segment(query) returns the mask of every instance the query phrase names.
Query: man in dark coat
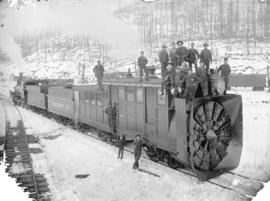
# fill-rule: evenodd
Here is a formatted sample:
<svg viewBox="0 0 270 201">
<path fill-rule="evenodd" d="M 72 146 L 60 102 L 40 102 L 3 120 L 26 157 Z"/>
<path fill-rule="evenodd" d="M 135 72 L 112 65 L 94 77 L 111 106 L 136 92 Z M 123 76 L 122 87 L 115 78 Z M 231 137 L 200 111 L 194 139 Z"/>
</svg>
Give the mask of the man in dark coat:
<svg viewBox="0 0 270 201">
<path fill-rule="evenodd" d="M 170 53 L 169 54 L 172 65 L 173 69 L 174 68 L 178 65 L 178 57 L 176 53 L 176 51 L 175 42 L 172 42 L 171 46 L 172 44 L 172 46 L 170 50 Z"/>
<path fill-rule="evenodd" d="M 230 70 L 231 72 L 230 67 L 230 65 L 228 63 L 228 57 L 225 57 L 224 60 L 224 64 L 223 64 L 219 67 L 218 72 L 222 73 L 221 74 L 221 76 L 224 80 L 225 86 L 225 92 L 224 92 L 226 95 L 226 91 L 228 87 L 229 80 Z"/>
<path fill-rule="evenodd" d="M 190 69 L 192 69 L 192 65 L 193 63 L 195 67 L 195 71 L 196 71 L 198 66 L 197 65 L 197 61 L 199 57 L 200 56 L 198 51 L 194 48 L 195 44 L 193 43 L 191 43 L 191 47 L 192 48 L 188 49 L 187 56 L 187 60 L 189 64 Z"/>
<path fill-rule="evenodd" d="M 212 55 L 210 50 L 208 49 L 207 49 L 209 45 L 206 43 L 203 44 L 204 49 L 201 51 L 200 56 L 200 61 L 202 61 L 205 65 L 207 73 L 209 73 L 210 63 L 212 63 Z"/>
<path fill-rule="evenodd" d="M 162 48 L 161 52 L 160 50 L 158 57 L 159 55 L 159 60 L 161 64 L 161 75 L 163 80 L 165 79 L 167 67 L 169 60 L 169 56 L 167 50 L 166 51 L 167 46 L 165 45 L 163 45 Z"/>
<path fill-rule="evenodd" d="M 135 159 L 133 166 L 133 169 L 138 169 L 139 167 L 139 160 L 141 156 L 142 148 L 144 145 L 141 139 L 140 135 L 137 135 L 135 141 L 134 155 Z"/>
<path fill-rule="evenodd" d="M 144 52 L 143 51 L 139 52 L 141 53 L 140 57 L 138 57 L 138 63 L 137 61 L 139 68 L 140 80 L 142 83 L 143 70 L 145 73 L 146 80 L 148 80 L 148 70 L 146 66 L 148 62 L 147 58 L 144 56 Z"/>
<path fill-rule="evenodd" d="M 184 45 L 183 47 L 183 41 L 177 41 L 177 45 L 179 46 L 176 50 L 176 54 L 178 57 L 178 65 L 181 66 L 183 61 L 185 61 L 185 59 L 187 55 L 187 49 Z"/>
<path fill-rule="evenodd" d="M 170 88 L 173 83 L 173 75 L 174 77 L 173 73 L 172 66 L 170 63 L 168 66 L 168 69 L 167 69 L 165 78 L 162 80 L 161 85 L 161 94 L 159 95 L 164 95 L 164 91 L 166 88 L 166 91 Z"/>
<path fill-rule="evenodd" d="M 93 70 L 97 79 L 98 88 L 101 89 L 102 89 L 102 82 L 104 70 L 103 64 L 102 66 L 100 60 L 99 61 L 98 59 L 97 64 L 94 68 Z"/>
<path fill-rule="evenodd" d="M 208 96 L 208 77 L 207 70 L 205 68 L 205 64 L 201 61 L 200 60 L 200 65 L 196 72 L 196 76 L 200 84 L 204 98 L 206 96 Z"/>
<path fill-rule="evenodd" d="M 116 122 L 117 114 L 116 103 L 114 103 L 113 107 L 111 103 L 109 103 L 109 106 L 105 109 L 105 113 L 107 114 L 108 119 L 109 127 L 114 137 L 116 136 L 116 134 L 117 120 Z"/>
<path fill-rule="evenodd" d="M 120 138 L 118 142 L 119 151 L 118 152 L 118 159 L 123 159 L 123 154 L 124 148 L 126 141 L 125 135 L 121 135 L 123 136 L 120 136 Z"/>
<path fill-rule="evenodd" d="M 199 81 L 199 80 L 194 72 L 193 74 L 191 69 L 188 69 L 186 76 L 185 74 L 184 83 L 183 81 L 184 88 L 183 97 L 186 98 L 187 101 L 191 101 L 193 98 L 195 94 L 196 90 L 197 87 L 196 87 Z"/>
</svg>

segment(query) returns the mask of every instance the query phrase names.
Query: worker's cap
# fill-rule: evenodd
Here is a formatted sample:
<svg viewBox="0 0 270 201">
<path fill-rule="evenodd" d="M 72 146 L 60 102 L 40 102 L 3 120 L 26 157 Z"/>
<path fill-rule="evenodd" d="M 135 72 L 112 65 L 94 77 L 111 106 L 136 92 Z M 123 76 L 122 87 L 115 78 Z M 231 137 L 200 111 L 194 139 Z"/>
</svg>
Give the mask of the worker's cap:
<svg viewBox="0 0 270 201">
<path fill-rule="evenodd" d="M 100 62 L 100 60 L 97 60 L 97 62 Z"/>
<path fill-rule="evenodd" d="M 162 48 L 166 48 L 168 47 L 164 44 L 163 43 Z"/>
<path fill-rule="evenodd" d="M 224 61 L 228 61 L 228 57 L 224 57 Z"/>
<path fill-rule="evenodd" d="M 143 52 L 145 51 L 140 51 L 141 54 L 145 53 Z"/>
<path fill-rule="evenodd" d="M 209 46 L 208 43 L 205 42 L 203 45 L 204 46 L 202 47 Z"/>
<path fill-rule="evenodd" d="M 183 41 L 179 40 L 178 42 L 177 40 L 177 44 L 181 43 L 183 45 L 184 44 Z"/>
</svg>

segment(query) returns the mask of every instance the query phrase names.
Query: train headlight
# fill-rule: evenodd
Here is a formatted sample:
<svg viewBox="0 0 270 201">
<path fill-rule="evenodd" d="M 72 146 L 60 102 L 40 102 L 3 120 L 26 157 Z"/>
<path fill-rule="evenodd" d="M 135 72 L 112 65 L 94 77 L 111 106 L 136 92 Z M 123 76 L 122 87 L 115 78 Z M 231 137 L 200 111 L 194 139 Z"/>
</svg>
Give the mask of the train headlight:
<svg viewBox="0 0 270 201">
<path fill-rule="evenodd" d="M 219 95 L 223 95 L 225 91 L 225 83 L 223 79 L 221 78 L 217 80 L 216 83 L 216 91 L 217 91 Z"/>
</svg>

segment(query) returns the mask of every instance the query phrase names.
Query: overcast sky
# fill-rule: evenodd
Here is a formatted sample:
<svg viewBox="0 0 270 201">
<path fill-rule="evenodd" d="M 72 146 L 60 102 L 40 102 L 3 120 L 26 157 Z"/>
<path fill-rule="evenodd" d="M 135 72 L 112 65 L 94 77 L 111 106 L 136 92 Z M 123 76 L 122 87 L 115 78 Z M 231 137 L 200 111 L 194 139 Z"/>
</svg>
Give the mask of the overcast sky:
<svg viewBox="0 0 270 201">
<path fill-rule="evenodd" d="M 132 46 L 134 51 L 136 45 L 138 47 L 139 35 L 137 29 L 131 22 L 121 20 L 113 14 L 113 11 L 121 6 L 124 6 L 139 0 L 50 0 L 47 2 L 43 1 L 39 3 L 32 4 L 16 4 L 11 8 L 2 3 L 0 7 L 0 23 L 5 26 L 0 27 L 0 49 L 9 55 L 14 57 L 15 60 L 19 60 L 19 50 L 15 48 L 16 44 L 12 43 L 13 36 L 19 36 L 24 33 L 28 33 L 32 34 L 39 33 L 56 31 L 64 33 L 81 33 L 90 35 L 98 39 L 102 42 L 113 45 L 118 45 L 122 51 L 128 53 Z"/>
</svg>

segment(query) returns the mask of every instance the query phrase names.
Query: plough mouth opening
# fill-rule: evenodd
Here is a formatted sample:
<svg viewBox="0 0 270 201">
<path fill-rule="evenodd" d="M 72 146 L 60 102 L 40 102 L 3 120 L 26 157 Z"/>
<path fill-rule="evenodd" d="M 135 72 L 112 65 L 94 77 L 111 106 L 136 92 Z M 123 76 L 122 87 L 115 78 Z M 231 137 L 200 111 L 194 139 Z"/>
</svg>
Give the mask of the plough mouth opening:
<svg viewBox="0 0 270 201">
<path fill-rule="evenodd" d="M 240 161 L 242 148 L 242 103 L 241 96 L 235 95 L 230 95 L 226 96 L 218 96 L 208 100 L 201 98 L 194 100 L 192 113 L 189 128 L 189 157 L 192 169 L 200 180 L 206 180 L 218 176 L 224 172 L 229 171 L 237 167 Z"/>
</svg>

